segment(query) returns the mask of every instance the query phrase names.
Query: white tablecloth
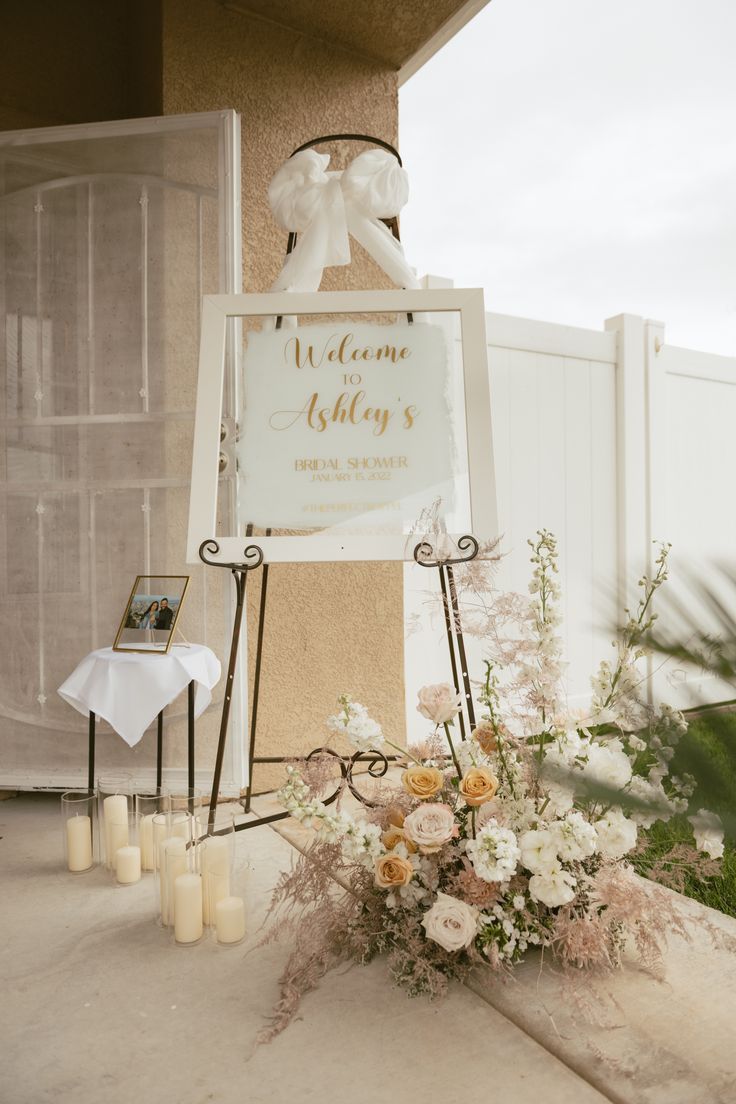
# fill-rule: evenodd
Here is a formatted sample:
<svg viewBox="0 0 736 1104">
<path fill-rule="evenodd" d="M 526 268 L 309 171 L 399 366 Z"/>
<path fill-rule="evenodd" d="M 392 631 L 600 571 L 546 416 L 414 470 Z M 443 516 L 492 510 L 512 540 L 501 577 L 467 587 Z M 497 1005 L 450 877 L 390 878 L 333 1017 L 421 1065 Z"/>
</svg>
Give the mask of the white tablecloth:
<svg viewBox="0 0 736 1104">
<path fill-rule="evenodd" d="M 93 712 L 107 721 L 130 747 L 136 745 L 156 716 L 186 688 L 190 681 L 195 680 L 195 717 L 199 717 L 211 701 L 211 691 L 220 679 L 221 665 L 214 653 L 206 646 L 192 644 L 187 646 L 174 645 L 167 655 L 150 655 L 115 651 L 108 647 L 91 652 L 79 664 L 58 690 L 61 697 L 84 715 Z"/>
</svg>

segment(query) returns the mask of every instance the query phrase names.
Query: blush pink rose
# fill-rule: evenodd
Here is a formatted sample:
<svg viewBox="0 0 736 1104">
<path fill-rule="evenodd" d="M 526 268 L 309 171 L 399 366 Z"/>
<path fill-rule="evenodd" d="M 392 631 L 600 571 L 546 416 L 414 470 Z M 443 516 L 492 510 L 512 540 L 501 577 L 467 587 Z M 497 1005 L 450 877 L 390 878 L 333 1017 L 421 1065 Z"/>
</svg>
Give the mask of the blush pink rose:
<svg viewBox="0 0 736 1104">
<path fill-rule="evenodd" d="M 456 692 L 454 687 L 449 684 L 438 684 L 423 687 L 419 690 L 417 710 L 426 718 L 436 724 L 448 723 L 459 713 L 462 703 L 462 695 Z"/>
<path fill-rule="evenodd" d="M 459 828 L 455 821 L 453 811 L 448 805 L 440 803 L 425 803 L 406 817 L 403 827 L 405 835 L 416 844 L 421 852 L 428 854 L 438 851 L 441 847 L 459 834 Z"/>
<path fill-rule="evenodd" d="M 447 952 L 453 953 L 466 948 L 472 943 L 477 933 L 479 909 L 439 891 L 436 901 L 425 914 L 421 922 L 428 938 L 439 944 Z"/>
</svg>

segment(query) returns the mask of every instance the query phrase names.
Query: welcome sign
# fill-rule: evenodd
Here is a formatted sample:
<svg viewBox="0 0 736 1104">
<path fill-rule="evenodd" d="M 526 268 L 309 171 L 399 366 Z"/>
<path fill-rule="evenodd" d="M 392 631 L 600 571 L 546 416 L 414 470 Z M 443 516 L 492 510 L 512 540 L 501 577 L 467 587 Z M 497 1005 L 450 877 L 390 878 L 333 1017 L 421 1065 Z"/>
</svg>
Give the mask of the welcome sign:
<svg viewBox="0 0 736 1104">
<path fill-rule="evenodd" d="M 411 520 L 438 494 L 449 508 L 453 491 L 453 443 L 448 399 L 449 363 L 445 334 L 439 326 L 420 322 L 385 325 L 343 322 L 248 334 L 243 364 L 244 400 L 238 449 L 240 517 L 260 527 L 280 529 L 324 528 L 360 518 L 359 527 L 399 527 Z"/>
</svg>

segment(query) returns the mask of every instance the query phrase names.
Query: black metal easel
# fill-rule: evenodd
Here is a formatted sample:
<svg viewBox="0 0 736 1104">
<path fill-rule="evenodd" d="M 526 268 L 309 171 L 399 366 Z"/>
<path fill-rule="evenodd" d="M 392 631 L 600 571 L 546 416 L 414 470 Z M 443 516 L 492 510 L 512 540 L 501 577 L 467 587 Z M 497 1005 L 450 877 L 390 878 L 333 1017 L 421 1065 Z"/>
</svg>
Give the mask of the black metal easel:
<svg viewBox="0 0 736 1104">
<path fill-rule="evenodd" d="M 246 545 L 242 562 L 226 563 L 209 558 L 219 552 L 219 543 L 211 538 L 200 545 L 199 556 L 206 565 L 231 570 L 236 586 L 236 605 L 210 803 L 210 820 L 214 820 L 226 744 L 230 710 L 249 572 L 263 568 L 258 624 L 253 695 L 251 710 L 249 741 L 248 784 L 243 804 L 245 813 L 251 811 L 253 768 L 255 764 L 276 764 L 290 761 L 289 756 L 256 756 L 257 721 L 260 692 L 268 578 L 268 567 L 261 548 L 255 543 Z M 417 544 L 413 553 L 414 559 L 421 567 L 438 569 L 453 682 L 456 692 L 462 695 L 463 707 L 458 717 L 461 739 L 465 740 L 475 727 L 475 715 L 453 566 L 469 562 L 477 556 L 479 549 L 478 540 L 466 534 L 457 541 L 457 557 L 437 558 L 432 542 L 426 539 Z M 341 779 L 334 793 L 324 800 L 325 805 L 334 802 L 345 784 L 363 804 L 370 806 L 371 802 L 355 786 L 353 775 L 356 765 L 363 764 L 373 779 L 385 776 L 391 762 L 399 758 L 374 751 L 345 757 L 328 747 L 317 747 L 305 757 L 330 756 L 340 768 Z M 236 824 L 235 831 L 244 830 L 287 818 L 290 814 L 283 811 Z"/>
</svg>

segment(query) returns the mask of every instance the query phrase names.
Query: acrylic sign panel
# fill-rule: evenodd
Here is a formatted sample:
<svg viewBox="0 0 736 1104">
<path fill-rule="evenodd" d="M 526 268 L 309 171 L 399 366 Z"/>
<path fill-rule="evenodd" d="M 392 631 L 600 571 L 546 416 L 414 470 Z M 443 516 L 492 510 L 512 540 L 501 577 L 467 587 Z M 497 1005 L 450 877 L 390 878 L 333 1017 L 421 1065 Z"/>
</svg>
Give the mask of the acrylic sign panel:
<svg viewBox="0 0 736 1104">
<path fill-rule="evenodd" d="M 453 436 L 448 404 L 448 350 L 444 331 L 437 325 L 403 322 L 386 325 L 340 320 L 336 322 L 248 333 L 243 361 L 244 401 L 238 450 L 240 518 L 257 526 L 284 529 L 321 528 L 352 521 L 352 528 L 388 526 L 399 532 L 436 496 L 451 508 L 453 492 Z"/>
<path fill-rule="evenodd" d="M 250 543 L 256 544 L 266 562 L 311 562 L 410 559 L 428 510 L 440 499 L 442 519 L 451 535 L 473 534 L 482 541 L 498 536 L 483 298 L 480 289 L 430 289 L 422 290 L 257 294 L 204 297 L 187 552 L 187 561 L 241 562 Z M 225 374 L 235 383 L 237 424 L 222 417 Z M 225 504 L 237 504 L 236 526 L 227 525 Z"/>
</svg>

